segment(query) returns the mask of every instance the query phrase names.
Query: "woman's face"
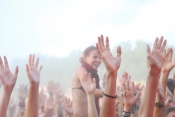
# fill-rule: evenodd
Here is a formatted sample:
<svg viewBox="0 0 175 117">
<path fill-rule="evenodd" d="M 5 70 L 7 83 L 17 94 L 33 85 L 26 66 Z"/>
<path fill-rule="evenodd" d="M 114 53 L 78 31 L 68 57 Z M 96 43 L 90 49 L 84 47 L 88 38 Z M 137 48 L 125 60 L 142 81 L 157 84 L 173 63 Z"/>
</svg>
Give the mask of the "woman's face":
<svg viewBox="0 0 175 117">
<path fill-rule="evenodd" d="M 97 70 L 99 66 L 101 63 L 101 59 L 97 51 L 98 50 L 94 50 L 92 51 L 91 51 L 89 55 L 85 57 L 85 62 L 87 63 L 95 69 Z"/>
</svg>

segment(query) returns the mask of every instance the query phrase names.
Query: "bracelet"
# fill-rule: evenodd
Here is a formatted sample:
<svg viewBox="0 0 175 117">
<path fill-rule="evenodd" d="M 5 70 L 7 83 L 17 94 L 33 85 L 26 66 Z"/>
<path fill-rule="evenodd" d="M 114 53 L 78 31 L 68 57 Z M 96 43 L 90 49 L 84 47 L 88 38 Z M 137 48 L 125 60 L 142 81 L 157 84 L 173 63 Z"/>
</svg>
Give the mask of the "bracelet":
<svg viewBox="0 0 175 117">
<path fill-rule="evenodd" d="M 121 114 L 122 116 L 126 117 L 130 117 L 131 116 L 131 112 L 127 112 L 123 110 Z"/>
<path fill-rule="evenodd" d="M 108 95 L 103 92 L 103 95 L 107 96 L 105 97 L 113 98 L 117 98 L 117 94 L 116 96 L 112 96 Z"/>
<path fill-rule="evenodd" d="M 164 101 L 159 101 L 155 103 L 155 106 L 158 108 L 163 108 L 164 106 Z"/>
</svg>

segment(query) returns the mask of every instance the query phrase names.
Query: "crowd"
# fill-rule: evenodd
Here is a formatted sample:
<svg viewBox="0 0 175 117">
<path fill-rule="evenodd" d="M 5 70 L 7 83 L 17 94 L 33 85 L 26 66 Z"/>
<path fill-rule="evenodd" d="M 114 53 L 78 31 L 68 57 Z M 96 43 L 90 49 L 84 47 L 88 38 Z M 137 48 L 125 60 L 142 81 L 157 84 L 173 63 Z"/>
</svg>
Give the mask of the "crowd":
<svg viewBox="0 0 175 117">
<path fill-rule="evenodd" d="M 12 93 L 18 77 L 18 65 L 15 69 L 14 73 L 11 72 L 6 55 L 5 57 L 0 57 L 0 84 L 2 89 L 0 96 L 0 117 L 175 117 L 175 108 L 174 97 L 175 93 L 174 89 L 175 85 L 175 72 L 173 78 L 169 78 L 169 74 L 175 65 L 175 60 L 173 60 L 173 48 L 166 48 L 167 41 L 164 37 L 156 38 L 152 48 L 147 44 L 147 61 L 148 73 L 143 73 L 147 78 L 146 83 L 144 84 L 134 81 L 132 79 L 128 72 L 123 73 L 122 77 L 118 79 L 118 71 L 121 65 L 122 67 L 121 60 L 122 50 L 120 46 L 117 47 L 115 57 L 111 52 L 108 37 L 104 38 L 102 34 L 98 39 L 96 46 L 90 46 L 85 49 L 82 57 L 80 57 L 81 66 L 76 71 L 74 76 L 73 76 L 71 88 L 71 96 L 67 97 L 59 84 L 51 81 L 45 86 L 40 86 L 40 73 L 43 65 L 39 66 L 39 58 L 36 59 L 34 54 L 30 54 L 26 66 L 26 72 L 29 82 L 29 86 L 25 84 L 19 85 L 17 88 L 17 97 L 13 96 Z M 102 85 L 99 84 L 100 80 L 98 73 L 98 68 L 102 61 L 107 71 L 102 79 Z"/>
</svg>

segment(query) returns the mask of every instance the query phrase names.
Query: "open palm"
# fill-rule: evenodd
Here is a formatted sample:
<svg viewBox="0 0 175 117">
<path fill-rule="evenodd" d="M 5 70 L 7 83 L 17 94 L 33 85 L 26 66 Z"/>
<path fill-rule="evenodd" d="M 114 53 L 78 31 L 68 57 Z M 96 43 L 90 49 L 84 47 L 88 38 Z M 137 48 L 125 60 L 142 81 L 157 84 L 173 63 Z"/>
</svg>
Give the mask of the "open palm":
<svg viewBox="0 0 175 117">
<path fill-rule="evenodd" d="M 98 43 L 96 45 L 98 52 L 102 59 L 108 72 L 115 72 L 119 69 L 121 61 L 121 49 L 120 45 L 117 49 L 117 56 L 115 57 L 113 56 L 110 50 L 109 44 L 109 40 L 107 36 L 106 39 L 106 47 L 104 44 L 104 40 L 102 34 L 101 37 L 98 38 Z"/>
<path fill-rule="evenodd" d="M 162 68 L 162 72 L 169 72 L 173 69 L 175 65 L 175 61 L 172 61 L 173 50 L 171 51 L 170 52 L 168 56 L 167 56 L 164 63 Z"/>
<path fill-rule="evenodd" d="M 39 85 L 40 81 L 40 72 L 42 68 L 42 65 L 39 70 L 38 68 L 39 60 L 39 58 L 37 58 L 37 60 L 34 66 L 35 56 L 36 55 L 30 55 L 29 58 L 28 64 L 26 66 L 27 75 L 29 79 L 30 82 L 33 83 L 38 83 Z"/>
<path fill-rule="evenodd" d="M 15 72 L 16 73 L 12 74 L 9 68 L 8 63 L 6 56 L 4 56 L 4 65 L 0 56 L 0 69 L 1 67 L 0 72 L 0 79 L 2 83 L 3 87 L 8 88 L 6 89 L 10 88 L 13 89 L 14 85 L 15 86 L 18 73 L 18 67 L 16 67 Z"/>
<path fill-rule="evenodd" d="M 166 40 L 163 39 L 163 37 L 159 38 L 161 39 L 157 38 L 155 40 L 154 45 L 152 51 L 150 51 L 150 48 L 147 44 L 147 56 L 149 64 L 149 66 L 155 67 L 154 68 L 158 71 L 160 71 L 165 61 L 165 59 L 172 50 L 171 49 L 167 52 L 165 52 Z"/>
<path fill-rule="evenodd" d="M 86 73 L 82 79 L 82 85 L 84 89 L 87 94 L 94 94 L 96 87 L 96 82 L 95 77 L 92 82 L 91 75 L 90 73 Z"/>
</svg>

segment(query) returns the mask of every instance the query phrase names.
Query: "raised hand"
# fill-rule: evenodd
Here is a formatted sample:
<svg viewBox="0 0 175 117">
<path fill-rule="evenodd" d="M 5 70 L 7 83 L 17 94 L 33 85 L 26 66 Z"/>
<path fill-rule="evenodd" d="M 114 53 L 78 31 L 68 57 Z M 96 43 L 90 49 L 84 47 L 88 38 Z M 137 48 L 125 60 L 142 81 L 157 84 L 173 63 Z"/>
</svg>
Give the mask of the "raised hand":
<svg viewBox="0 0 175 117">
<path fill-rule="evenodd" d="M 49 97 L 46 102 L 45 105 L 44 111 L 45 113 L 45 117 L 51 117 L 53 114 L 54 105 L 54 101 L 52 97 Z"/>
<path fill-rule="evenodd" d="M 32 83 L 36 84 L 34 83 L 39 84 L 40 82 L 40 72 L 42 69 L 42 65 L 38 70 L 39 58 L 37 58 L 36 62 L 34 65 L 35 59 L 35 55 L 31 55 L 31 53 L 29 57 L 28 64 L 26 66 L 26 70 L 28 78 L 31 84 Z"/>
<path fill-rule="evenodd" d="M 119 69 L 121 61 L 121 49 L 120 45 L 117 49 L 117 56 L 115 57 L 113 56 L 110 50 L 109 41 L 108 37 L 106 37 L 106 46 L 104 43 L 104 39 L 102 34 L 101 37 L 98 37 L 98 43 L 96 45 L 98 52 L 102 59 L 108 72 L 111 73 L 111 72 L 113 73 L 117 72 L 118 68 Z"/>
<path fill-rule="evenodd" d="M 175 64 L 175 59 L 173 62 L 172 59 L 173 51 L 172 49 L 166 58 L 161 71 L 164 72 L 169 72 L 174 68 Z"/>
<path fill-rule="evenodd" d="M 165 50 L 166 42 L 168 41 L 164 40 L 164 38 L 162 35 L 160 39 L 158 38 L 155 39 L 154 45 L 152 51 L 150 49 L 149 45 L 147 45 L 147 57 L 149 65 L 149 66 L 155 70 L 154 73 L 151 74 L 159 73 L 162 68 L 163 65 L 166 57 L 167 57 L 172 50 L 173 49 L 169 49 L 167 53 Z"/>
<path fill-rule="evenodd" d="M 46 95 L 43 93 L 42 89 L 39 93 L 39 108 L 42 112 L 43 110 L 45 105 Z"/>
<path fill-rule="evenodd" d="M 134 95 L 135 91 L 134 93 L 135 87 L 134 82 L 127 82 L 123 84 L 123 85 L 125 92 L 123 93 L 124 103 L 124 107 L 128 108 L 128 107 L 130 108 L 126 110 L 127 112 L 132 110 L 129 110 L 133 108 L 132 107 L 136 102 L 139 98 L 140 94 L 140 90 L 139 93 L 138 91 L 135 97 Z"/>
<path fill-rule="evenodd" d="M 51 82 L 48 82 L 47 86 L 47 90 L 50 96 L 53 97 L 54 93 L 55 93 L 57 88 L 55 82 L 53 81 L 49 81 Z"/>
<path fill-rule="evenodd" d="M 19 85 L 17 89 L 18 91 L 18 96 L 20 100 L 21 101 L 25 101 L 26 97 L 27 99 L 28 93 L 28 86 L 24 84 L 20 85 Z"/>
<path fill-rule="evenodd" d="M 66 100 L 64 102 L 64 106 L 65 112 L 69 115 L 73 115 L 73 111 L 72 102 L 70 99 L 71 98 L 66 98 Z"/>
<path fill-rule="evenodd" d="M 4 56 L 4 65 L 2 60 L 0 56 L 0 79 L 2 83 L 3 88 L 6 90 L 11 90 L 12 91 L 16 83 L 16 81 L 18 73 L 18 67 L 15 68 L 15 72 L 13 75 L 9 68 L 8 62 L 6 56 Z"/>
<path fill-rule="evenodd" d="M 85 76 L 82 78 L 82 85 L 87 95 L 88 94 L 94 94 L 96 87 L 96 81 L 94 77 L 92 82 L 91 75 L 90 73 L 87 73 L 83 75 Z"/>
</svg>

